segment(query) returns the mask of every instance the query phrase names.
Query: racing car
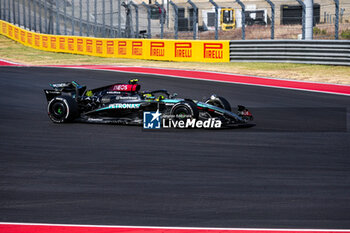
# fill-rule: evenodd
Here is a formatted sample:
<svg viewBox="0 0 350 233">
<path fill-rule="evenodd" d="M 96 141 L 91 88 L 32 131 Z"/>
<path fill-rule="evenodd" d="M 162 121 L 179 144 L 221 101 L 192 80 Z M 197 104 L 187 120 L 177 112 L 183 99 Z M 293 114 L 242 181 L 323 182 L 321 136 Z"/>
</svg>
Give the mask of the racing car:
<svg viewBox="0 0 350 233">
<path fill-rule="evenodd" d="M 252 122 L 253 116 L 246 107 L 239 105 L 236 113 L 232 112 L 231 106 L 225 98 L 213 94 L 208 99 L 201 101 L 183 98 L 178 98 L 176 93 L 171 94 L 166 90 L 140 91 L 141 87 L 136 78 L 125 83 L 117 83 L 89 90 L 85 86 L 79 85 L 76 81 L 51 84 L 49 85 L 53 88 L 44 90 L 48 104 L 47 109 L 48 115 L 52 122 L 56 123 L 77 122 L 104 123 L 108 123 L 132 125 L 143 125 L 143 112 L 158 112 L 164 117 L 169 116 L 179 120 L 184 119 L 196 119 L 200 120 L 215 119 L 221 122 L 223 127 L 228 127 L 253 126 Z"/>
</svg>

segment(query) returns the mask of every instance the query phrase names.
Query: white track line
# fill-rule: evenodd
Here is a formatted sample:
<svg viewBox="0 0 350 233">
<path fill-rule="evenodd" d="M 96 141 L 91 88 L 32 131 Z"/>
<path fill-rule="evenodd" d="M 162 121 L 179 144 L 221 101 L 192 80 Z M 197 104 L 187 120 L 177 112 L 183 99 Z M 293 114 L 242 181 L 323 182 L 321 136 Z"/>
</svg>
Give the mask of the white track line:
<svg viewBox="0 0 350 233">
<path fill-rule="evenodd" d="M 5 60 L 0 58 L 0 61 L 8 63 L 15 65 L 21 65 L 23 64 L 13 62 L 11 61 Z"/>
<path fill-rule="evenodd" d="M 0 225 L 8 225 L 31 226 L 46 226 L 69 227 L 85 227 L 89 228 L 93 227 L 98 228 L 120 228 L 141 229 L 139 228 L 148 229 L 158 229 L 181 230 L 201 230 L 230 231 L 283 231 L 288 232 L 292 231 L 309 232 L 350 232 L 350 229 L 281 229 L 259 228 L 216 228 L 186 227 L 170 227 L 148 226 L 133 226 L 115 225 L 117 226 L 109 225 L 90 225 L 68 224 L 59 224 L 37 223 L 28 223 L 6 222 L 0 222 Z"/>
</svg>

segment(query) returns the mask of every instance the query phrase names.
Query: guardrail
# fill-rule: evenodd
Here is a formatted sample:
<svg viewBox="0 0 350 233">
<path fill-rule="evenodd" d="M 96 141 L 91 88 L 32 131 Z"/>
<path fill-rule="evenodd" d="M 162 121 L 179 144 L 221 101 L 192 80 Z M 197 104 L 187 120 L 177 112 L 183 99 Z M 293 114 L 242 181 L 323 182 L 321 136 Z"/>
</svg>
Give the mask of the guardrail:
<svg viewBox="0 0 350 233">
<path fill-rule="evenodd" d="M 310 41 L 300 40 L 252 40 L 248 41 L 230 41 L 230 62 L 273 62 L 296 63 L 316 64 L 335 65 L 343 65 L 350 66 L 350 41 L 326 40 L 314 40 Z"/>
</svg>

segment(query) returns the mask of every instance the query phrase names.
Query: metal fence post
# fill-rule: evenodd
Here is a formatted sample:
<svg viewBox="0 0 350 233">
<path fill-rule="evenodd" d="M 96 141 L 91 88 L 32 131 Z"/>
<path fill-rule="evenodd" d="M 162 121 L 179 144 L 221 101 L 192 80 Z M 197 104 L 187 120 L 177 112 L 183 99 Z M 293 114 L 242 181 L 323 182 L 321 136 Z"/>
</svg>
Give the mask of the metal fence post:
<svg viewBox="0 0 350 233">
<path fill-rule="evenodd" d="M 79 36 L 82 36 L 82 0 L 79 0 Z"/>
<path fill-rule="evenodd" d="M 28 12 L 27 10 L 28 14 L 28 24 L 29 30 L 32 30 L 31 15 L 31 0 L 29 0 L 28 3 Z"/>
<path fill-rule="evenodd" d="M 2 13 L 2 20 L 6 20 L 6 1 L 4 0 L 2 1 L 1 2 L 3 6 Z"/>
<path fill-rule="evenodd" d="M 163 39 L 164 31 L 164 9 L 162 5 L 160 5 L 156 0 L 155 5 L 159 7 L 161 12 L 160 20 L 161 28 L 161 39 Z"/>
<path fill-rule="evenodd" d="M 271 9 L 271 38 L 273 41 L 274 37 L 275 21 L 275 7 L 274 3 L 270 0 L 264 0 L 270 5 Z"/>
<path fill-rule="evenodd" d="M 3 5 L 4 1 L 0 1 L 0 12 L 1 16 L 0 19 L 3 20 L 4 19 L 3 16 L 4 16 L 3 12 L 4 8 Z"/>
<path fill-rule="evenodd" d="M 13 4 L 14 8 L 14 16 L 16 16 L 16 23 L 19 27 L 20 25 L 20 19 L 19 21 L 20 17 L 20 12 L 18 11 L 19 7 L 19 0 L 15 1 L 17 2 L 17 6 L 15 3 Z"/>
<path fill-rule="evenodd" d="M 121 34 L 122 36 L 121 31 L 121 2 L 122 1 L 118 0 L 118 31 L 117 35 L 118 33 L 118 38 L 121 38 Z"/>
<path fill-rule="evenodd" d="M 11 5 L 10 0 L 7 0 L 6 14 L 6 18 L 7 20 L 5 21 L 10 22 L 10 3 Z M 5 1 L 6 1 L 6 0 L 3 0 Z"/>
<path fill-rule="evenodd" d="M 59 25 L 60 25 L 59 14 L 59 0 L 56 0 L 56 34 L 58 35 L 60 34 L 60 30 Z"/>
<path fill-rule="evenodd" d="M 113 27 L 113 38 L 116 38 L 117 36 L 117 32 L 116 27 Z"/>
<path fill-rule="evenodd" d="M 33 0 L 33 16 L 34 20 L 33 18 L 34 23 L 33 28 L 34 26 L 34 31 L 37 31 L 37 4 L 36 0 Z"/>
<path fill-rule="evenodd" d="M 87 16 L 86 21 L 87 19 L 86 30 L 86 35 L 89 36 L 89 29 L 90 21 L 89 23 L 90 8 L 90 0 L 87 0 L 86 7 L 87 5 Z"/>
<path fill-rule="evenodd" d="M 10 0 L 7 0 L 6 15 L 7 20 L 5 21 L 10 22 L 11 18 L 10 11 L 10 3 L 11 5 Z"/>
<path fill-rule="evenodd" d="M 4 1 L 0 1 L 0 19 L 3 20 L 3 8 L 4 10 L 3 3 Z"/>
<path fill-rule="evenodd" d="M 3 9 L 4 9 L 3 5 L 4 1 L 0 1 L 0 19 L 3 20 Z"/>
<path fill-rule="evenodd" d="M 94 36 L 97 37 L 97 0 L 94 0 Z"/>
<path fill-rule="evenodd" d="M 169 28 L 169 19 L 170 5 L 168 0 L 166 4 L 167 6 L 166 12 L 167 12 L 166 16 L 166 20 L 167 28 Z"/>
<path fill-rule="evenodd" d="M 305 8 L 306 8 L 304 2 L 301 0 L 296 0 L 302 7 L 302 39 L 305 40 L 305 16 L 306 15 Z"/>
<path fill-rule="evenodd" d="M 6 19 L 7 14 L 6 9 L 7 9 L 6 5 L 6 1 L 5 0 L 1 1 L 3 2 L 3 18 L 2 19 L 6 21 L 7 17 Z"/>
<path fill-rule="evenodd" d="M 8 22 L 10 22 L 9 12 L 9 8 L 10 0 L 4 0 L 5 2 L 5 11 L 6 15 L 5 20 Z"/>
<path fill-rule="evenodd" d="M 241 6 L 242 12 L 242 40 L 245 40 L 245 5 L 239 0 L 234 0 Z"/>
<path fill-rule="evenodd" d="M 2 8 L 2 20 L 6 20 L 6 1 L 4 0 L 2 2 L 1 0 Z"/>
<path fill-rule="evenodd" d="M 335 21 L 335 40 L 338 40 L 339 38 L 339 0 L 334 0 L 335 6 L 335 18 L 336 16 Z"/>
<path fill-rule="evenodd" d="M 8 21 L 14 24 L 13 10 L 13 6 L 12 6 L 14 2 L 13 0 L 9 0 L 9 9 L 10 21 Z"/>
<path fill-rule="evenodd" d="M 13 20 L 13 24 L 17 24 L 17 21 L 15 11 L 15 0 L 12 0 L 12 12 Z"/>
<path fill-rule="evenodd" d="M 7 22 L 11 22 L 11 4 L 10 0 L 7 0 Z"/>
<path fill-rule="evenodd" d="M 48 34 L 48 23 L 47 8 L 47 1 L 44 1 L 44 23 L 45 33 Z"/>
<path fill-rule="evenodd" d="M 128 18 L 127 22 L 129 22 L 129 33 L 128 38 L 132 38 L 134 36 L 133 21 L 132 12 L 131 5 L 129 4 L 127 4 L 127 8 L 126 8 L 129 14 L 128 13 Z"/>
<path fill-rule="evenodd" d="M 48 33 L 50 34 L 54 34 L 54 21 L 53 17 L 54 19 L 53 13 L 54 15 L 53 8 L 53 2 L 50 2 L 49 13 L 49 20 Z"/>
<path fill-rule="evenodd" d="M 18 25 L 21 26 L 21 22 L 20 21 L 21 17 L 20 10 L 20 0 L 17 0 L 17 13 L 18 17 L 17 15 L 18 23 Z"/>
<path fill-rule="evenodd" d="M 178 39 L 178 9 L 177 5 L 170 0 L 170 3 L 174 9 L 175 13 L 174 28 L 175 33 L 174 38 L 177 39 Z"/>
<path fill-rule="evenodd" d="M 135 21 L 136 25 L 135 34 L 135 38 L 138 38 L 139 36 L 139 17 L 138 6 L 132 1 L 130 1 L 130 3 L 135 9 L 135 15 L 136 23 Z"/>
<path fill-rule="evenodd" d="M 125 9 L 126 14 L 126 18 L 125 33 L 125 37 L 127 38 L 131 38 L 132 34 L 132 29 L 133 31 L 132 24 L 132 14 L 130 5 L 125 3 L 124 1 L 122 4 L 122 5 Z"/>
<path fill-rule="evenodd" d="M 7 16 L 6 8 L 7 10 L 6 4 L 6 0 L 1 1 L 3 2 L 3 20 L 5 20 L 6 22 Z"/>
<path fill-rule="evenodd" d="M 13 0 L 13 13 L 14 23 L 18 25 L 19 25 L 18 18 L 19 15 L 17 15 L 16 8 L 15 0 Z"/>
<path fill-rule="evenodd" d="M 6 9 L 5 5 L 5 1 L 4 0 L 0 2 L 1 8 L 1 19 L 4 20 L 5 20 L 5 7 Z"/>
<path fill-rule="evenodd" d="M 113 2 L 114 1 L 110 0 L 110 29 L 111 27 L 110 32 L 110 37 L 113 37 L 112 33 L 113 31 Z"/>
<path fill-rule="evenodd" d="M 8 20 L 6 21 L 11 22 L 11 6 L 10 8 L 11 4 L 10 0 L 8 0 L 8 9 L 7 13 L 9 14 L 7 14 Z"/>
<path fill-rule="evenodd" d="M 7 15 L 6 8 L 7 10 L 6 4 L 6 0 L 1 1 L 3 2 L 3 20 L 7 21 L 5 20 L 7 20 Z"/>
<path fill-rule="evenodd" d="M 42 11 L 41 4 L 40 2 L 39 11 L 39 32 L 42 33 Z"/>
<path fill-rule="evenodd" d="M 193 19 L 192 23 L 193 31 L 193 39 L 196 40 L 197 36 L 197 9 L 198 9 L 194 3 L 190 0 L 188 0 L 188 3 L 192 6 L 193 10 Z"/>
<path fill-rule="evenodd" d="M 10 6 L 10 0 L 3 0 L 7 2 L 5 2 L 6 4 L 6 10 L 5 8 L 6 14 L 6 21 L 9 22 L 10 22 L 10 14 L 9 13 L 10 9 L 9 4 Z"/>
<path fill-rule="evenodd" d="M 67 6 L 67 2 L 65 0 L 63 1 L 64 3 L 64 7 L 63 5 L 64 9 L 64 34 L 67 35 L 67 8 L 66 10 Z"/>
<path fill-rule="evenodd" d="M 149 7 L 146 3 L 142 2 L 143 6 L 145 6 L 147 9 L 148 27 L 148 33 L 147 31 L 148 35 L 148 38 L 151 38 L 151 10 L 150 5 Z"/>
<path fill-rule="evenodd" d="M 6 15 L 7 12 L 6 11 L 7 6 L 6 8 L 6 1 L 4 0 L 2 1 L 3 5 L 3 15 L 2 19 L 6 21 L 7 18 L 6 17 L 7 13 Z"/>
<path fill-rule="evenodd" d="M 72 35 L 76 34 L 75 33 L 75 0 L 72 0 L 71 5 L 72 3 L 72 23 L 71 21 L 72 27 Z"/>
<path fill-rule="evenodd" d="M 215 8 L 215 39 L 218 40 L 218 12 L 219 6 L 213 1 L 215 0 L 209 0 L 211 4 L 213 4 Z"/>
<path fill-rule="evenodd" d="M 17 2 L 17 5 L 14 4 L 14 15 L 16 15 L 16 22 L 19 27 L 20 25 L 20 19 L 19 4 L 19 0 L 15 1 Z"/>
<path fill-rule="evenodd" d="M 308 40 L 312 40 L 313 38 L 313 22 L 314 18 L 313 7 L 313 0 L 304 0 L 305 8 L 305 39 Z"/>
<path fill-rule="evenodd" d="M 106 38 L 104 37 L 106 37 L 106 32 L 105 17 L 105 1 L 102 1 L 102 31 L 103 29 L 102 33 L 102 37 Z"/>
<path fill-rule="evenodd" d="M 1 0 L 2 8 L 2 20 L 6 20 L 6 1 L 4 0 L 2 2 Z"/>
</svg>

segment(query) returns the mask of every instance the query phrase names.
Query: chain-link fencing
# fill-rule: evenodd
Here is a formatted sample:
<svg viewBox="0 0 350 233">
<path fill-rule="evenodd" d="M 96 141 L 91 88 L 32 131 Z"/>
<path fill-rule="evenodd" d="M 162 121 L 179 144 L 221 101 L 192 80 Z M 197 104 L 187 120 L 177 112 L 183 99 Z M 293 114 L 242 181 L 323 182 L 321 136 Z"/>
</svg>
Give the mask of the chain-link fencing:
<svg viewBox="0 0 350 233">
<path fill-rule="evenodd" d="M 0 18 L 26 29 L 47 34 L 70 35 L 110 38 L 149 38 L 172 39 L 238 40 L 245 39 L 305 39 L 305 22 L 310 19 L 306 12 L 305 0 L 191 0 L 148 0 L 144 2 L 139 0 L 6 0 L 0 0 Z M 312 14 L 313 30 L 313 39 L 350 39 L 350 0 L 313 0 Z"/>
</svg>

